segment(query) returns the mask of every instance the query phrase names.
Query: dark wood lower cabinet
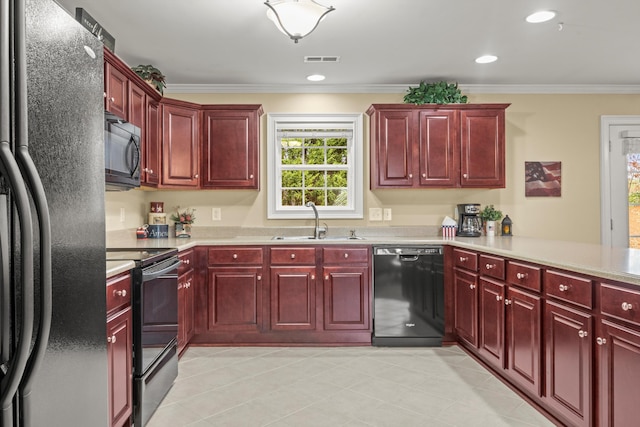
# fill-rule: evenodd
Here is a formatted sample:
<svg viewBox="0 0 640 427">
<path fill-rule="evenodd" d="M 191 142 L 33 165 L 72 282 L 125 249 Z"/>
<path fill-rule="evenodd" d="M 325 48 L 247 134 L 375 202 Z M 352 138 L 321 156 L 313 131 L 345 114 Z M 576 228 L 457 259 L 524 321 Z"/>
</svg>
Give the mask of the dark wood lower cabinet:
<svg viewBox="0 0 640 427">
<path fill-rule="evenodd" d="M 133 359 L 132 352 L 133 348 L 132 335 L 132 314 L 130 306 L 107 318 L 107 351 L 109 395 L 109 427 L 116 427 L 129 426 L 133 407 L 132 389 L 133 385 L 132 368 Z"/>
<path fill-rule="evenodd" d="M 603 319 L 599 324 L 596 342 L 599 350 L 599 398 L 600 426 L 613 426 L 617 427 L 636 426 L 640 424 L 640 394 L 638 390 L 640 382 L 640 331 Z"/>
<path fill-rule="evenodd" d="M 507 342 L 507 366 L 506 375 L 520 387 L 529 392 L 534 396 L 542 396 L 541 322 L 542 308 L 540 296 L 511 287 L 508 287 L 505 303 L 508 307 L 506 320 L 508 337 Z"/>
<path fill-rule="evenodd" d="M 330 266 L 323 269 L 324 289 L 324 330 L 362 329 L 369 330 L 370 306 L 368 271 L 367 266 L 361 267 Z"/>
<path fill-rule="evenodd" d="M 208 279 L 207 288 L 208 294 L 207 331 L 259 331 L 262 326 L 262 267 L 215 267 L 208 269 Z"/>
<path fill-rule="evenodd" d="M 459 269 L 454 269 L 455 327 L 455 331 L 459 339 L 476 348 L 478 344 L 478 310 L 477 287 L 478 275 Z"/>
<path fill-rule="evenodd" d="M 593 402 L 592 404 L 593 382 L 593 319 L 592 315 L 552 301 L 545 301 L 545 337 L 546 391 L 543 399 L 552 412 L 569 424 L 575 426 L 586 427 L 592 425 Z"/>
<path fill-rule="evenodd" d="M 313 330 L 316 326 L 315 318 L 316 300 L 316 287 L 315 266 L 288 266 L 284 267 L 271 267 L 270 304 L 271 319 L 270 330 Z"/>
</svg>

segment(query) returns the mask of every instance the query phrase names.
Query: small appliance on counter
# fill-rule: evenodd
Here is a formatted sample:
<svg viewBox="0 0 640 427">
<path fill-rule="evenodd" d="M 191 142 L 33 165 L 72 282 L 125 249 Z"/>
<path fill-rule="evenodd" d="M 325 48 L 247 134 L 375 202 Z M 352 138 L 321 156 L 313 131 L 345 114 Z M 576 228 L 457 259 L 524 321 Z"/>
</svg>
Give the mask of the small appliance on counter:
<svg viewBox="0 0 640 427">
<path fill-rule="evenodd" d="M 475 204 L 458 204 L 457 207 L 459 217 L 458 224 L 457 236 L 464 237 L 480 237 L 481 235 L 482 226 L 480 216 L 480 204 L 473 203 Z"/>
</svg>

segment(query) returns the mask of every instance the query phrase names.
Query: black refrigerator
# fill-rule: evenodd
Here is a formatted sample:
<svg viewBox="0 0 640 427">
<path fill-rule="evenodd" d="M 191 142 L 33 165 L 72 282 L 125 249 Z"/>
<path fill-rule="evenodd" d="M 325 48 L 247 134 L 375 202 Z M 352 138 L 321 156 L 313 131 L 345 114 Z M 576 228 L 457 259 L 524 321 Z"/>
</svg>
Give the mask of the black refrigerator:
<svg viewBox="0 0 640 427">
<path fill-rule="evenodd" d="M 103 110 L 103 56 L 101 43 L 52 0 L 0 0 L 0 378 L 1 427 L 82 426 L 108 426 L 108 390 L 106 324 Z"/>
</svg>

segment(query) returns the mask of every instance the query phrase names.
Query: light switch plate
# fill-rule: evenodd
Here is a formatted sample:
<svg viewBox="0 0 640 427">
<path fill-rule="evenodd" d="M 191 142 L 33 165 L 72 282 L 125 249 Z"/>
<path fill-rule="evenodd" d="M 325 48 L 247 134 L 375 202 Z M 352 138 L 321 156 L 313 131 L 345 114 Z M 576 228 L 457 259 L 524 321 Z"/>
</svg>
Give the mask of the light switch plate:
<svg viewBox="0 0 640 427">
<path fill-rule="evenodd" d="M 217 208 L 213 207 L 212 210 L 212 220 L 216 221 L 220 221 L 221 219 L 221 208 Z"/>
<path fill-rule="evenodd" d="M 369 208 L 369 220 L 372 221 L 382 221 L 382 208 Z"/>
<path fill-rule="evenodd" d="M 384 208 L 383 213 L 383 220 L 386 221 L 391 221 L 392 219 L 392 209 L 390 208 Z"/>
</svg>

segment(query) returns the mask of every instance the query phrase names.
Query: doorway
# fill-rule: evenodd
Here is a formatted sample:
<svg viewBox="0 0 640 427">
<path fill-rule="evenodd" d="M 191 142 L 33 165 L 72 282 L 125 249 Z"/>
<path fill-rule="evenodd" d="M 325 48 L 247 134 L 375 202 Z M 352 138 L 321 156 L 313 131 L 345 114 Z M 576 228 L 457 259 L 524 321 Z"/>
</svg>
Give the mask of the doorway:
<svg viewBox="0 0 640 427">
<path fill-rule="evenodd" d="M 640 248 L 640 116 L 601 116 L 601 243 L 606 246 L 625 247 L 633 247 Z"/>
</svg>

